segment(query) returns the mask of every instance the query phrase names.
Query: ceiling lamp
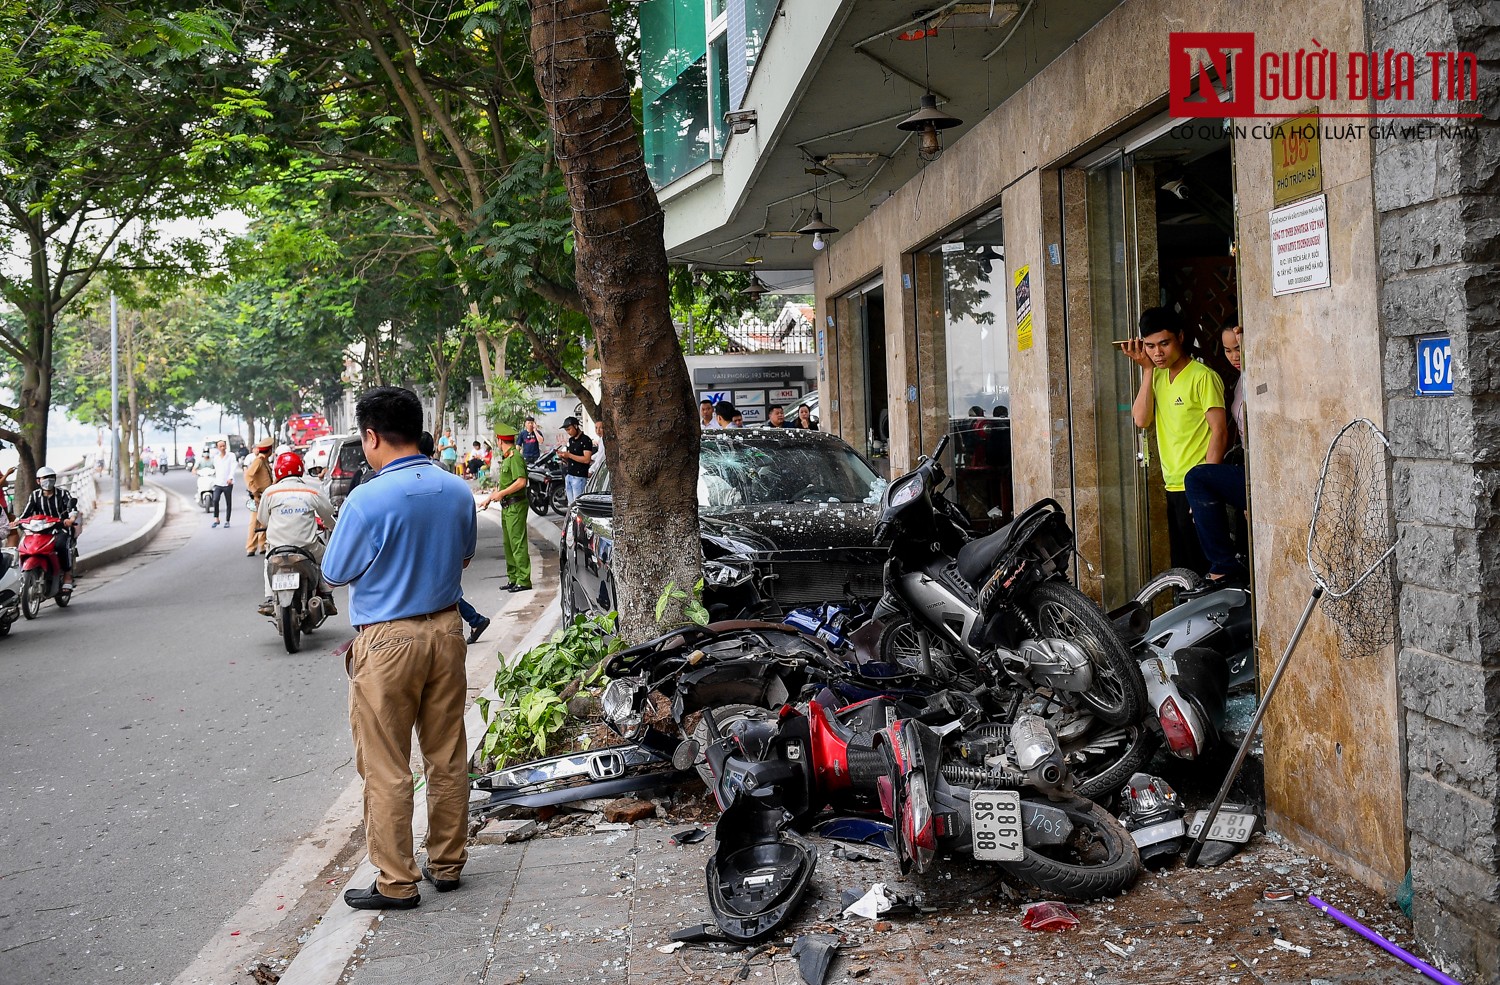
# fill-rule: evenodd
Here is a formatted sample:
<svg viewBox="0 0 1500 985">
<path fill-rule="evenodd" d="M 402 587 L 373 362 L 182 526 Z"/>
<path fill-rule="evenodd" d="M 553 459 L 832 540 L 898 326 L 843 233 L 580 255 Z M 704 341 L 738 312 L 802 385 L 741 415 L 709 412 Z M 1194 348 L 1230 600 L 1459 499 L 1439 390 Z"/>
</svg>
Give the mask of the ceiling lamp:
<svg viewBox="0 0 1500 985">
<path fill-rule="evenodd" d="M 900 123 L 897 127 L 904 131 L 919 132 L 921 136 L 920 152 L 924 158 L 932 159 L 940 153 L 942 148 L 939 131 L 959 126 L 962 121 L 945 113 L 937 107 L 936 96 L 929 92 L 921 97 L 920 108 Z"/>
<path fill-rule="evenodd" d="M 764 294 L 768 293 L 767 287 L 756 277 L 752 274 L 749 285 L 744 288 L 741 293 L 752 302 L 758 301 Z"/>
<path fill-rule="evenodd" d="M 897 125 L 900 130 L 920 133 L 919 155 L 926 160 L 934 159 L 941 151 L 942 147 L 939 131 L 958 126 L 963 122 L 959 119 L 951 116 L 938 109 L 936 97 L 931 90 L 930 79 L 930 52 L 924 37 L 925 85 L 927 92 L 922 96 L 917 111 Z M 936 32 L 928 30 L 928 36 Z"/>
<path fill-rule="evenodd" d="M 798 233 L 802 235 L 813 235 L 812 245 L 815 250 L 823 250 L 826 245 L 825 236 L 839 232 L 837 228 L 824 221 L 821 211 L 815 207 L 809 223 L 799 229 Z"/>
</svg>

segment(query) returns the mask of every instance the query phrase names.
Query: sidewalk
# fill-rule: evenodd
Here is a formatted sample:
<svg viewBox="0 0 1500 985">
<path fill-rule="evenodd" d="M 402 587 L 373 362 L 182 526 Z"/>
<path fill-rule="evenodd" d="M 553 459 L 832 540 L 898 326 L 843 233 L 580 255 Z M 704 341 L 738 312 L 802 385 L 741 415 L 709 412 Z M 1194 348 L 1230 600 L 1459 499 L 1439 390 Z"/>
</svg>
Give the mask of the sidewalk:
<svg viewBox="0 0 1500 985">
<path fill-rule="evenodd" d="M 901 878 L 891 857 L 873 848 L 848 853 L 821 839 L 815 885 L 799 915 L 763 949 L 691 944 L 669 949 L 673 929 L 713 922 L 705 901 L 703 867 L 713 840 L 676 848 L 668 839 L 691 822 L 643 821 L 633 828 L 474 847 L 459 891 L 440 895 L 424 884 L 420 908 L 375 919 L 340 980 L 355 985 L 395 985 L 403 982 L 556 985 L 587 982 L 665 985 L 746 980 L 791 985 L 802 980 L 789 952 L 792 939 L 805 932 L 833 933 L 842 940 L 828 982 L 1022 983 L 1081 982 L 1157 985 L 1187 981 L 1263 983 L 1380 983 L 1413 972 L 1307 905 L 1300 897 L 1311 891 L 1411 949 L 1408 925 L 1397 910 L 1312 859 L 1258 837 L 1245 853 L 1216 870 L 1176 869 L 1143 877 L 1131 891 L 1115 900 L 1073 906 L 1081 925 L 1056 935 L 1025 930 L 1018 923 L 1021 901 L 990 866 L 954 862 L 922 880 Z M 865 889 L 879 880 L 901 893 L 921 892 L 936 912 L 879 922 L 837 916 L 840 891 Z M 1300 898 L 1268 903 L 1261 896 L 1270 885 L 1295 888 Z M 880 856 L 852 862 L 847 854 Z"/>
<path fill-rule="evenodd" d="M 92 570 L 135 553 L 144 548 L 162 527 L 169 511 L 169 502 L 173 494 L 165 489 L 148 484 L 147 495 L 155 495 L 155 500 L 139 498 L 121 502 L 121 522 L 113 522 L 113 498 L 101 498 L 92 517 L 85 522 L 78 544 L 80 553 L 76 563 L 79 573 Z"/>
</svg>

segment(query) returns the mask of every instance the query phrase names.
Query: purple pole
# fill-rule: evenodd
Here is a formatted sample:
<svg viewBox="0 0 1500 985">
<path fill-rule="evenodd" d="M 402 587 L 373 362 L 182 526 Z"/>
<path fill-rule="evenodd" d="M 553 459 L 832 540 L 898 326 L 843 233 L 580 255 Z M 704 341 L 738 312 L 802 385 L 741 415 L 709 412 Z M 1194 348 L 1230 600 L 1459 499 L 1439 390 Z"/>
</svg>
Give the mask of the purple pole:
<svg viewBox="0 0 1500 985">
<path fill-rule="evenodd" d="M 1449 976 L 1350 917 L 1313 894 L 1308 894 L 1307 903 L 1409 965 L 1421 973 L 1444 985 L 1462 985 L 1458 981 Z"/>
</svg>

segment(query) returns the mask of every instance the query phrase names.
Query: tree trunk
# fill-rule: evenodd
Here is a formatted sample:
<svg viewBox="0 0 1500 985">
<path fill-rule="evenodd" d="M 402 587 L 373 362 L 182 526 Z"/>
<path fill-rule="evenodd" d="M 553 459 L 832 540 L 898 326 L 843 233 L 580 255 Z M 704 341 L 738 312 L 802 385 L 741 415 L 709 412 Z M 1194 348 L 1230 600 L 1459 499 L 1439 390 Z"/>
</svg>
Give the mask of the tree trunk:
<svg viewBox="0 0 1500 985">
<path fill-rule="evenodd" d="M 124 486 L 130 490 L 137 490 L 140 486 L 139 456 L 138 399 L 135 382 L 134 324 L 131 316 L 120 320 L 121 338 L 121 361 L 125 371 L 125 386 L 130 427 L 130 452 L 126 458 L 127 470 L 124 476 Z"/>
<path fill-rule="evenodd" d="M 645 169 L 641 138 L 635 128 L 626 73 L 606 0 L 530 0 L 533 20 L 530 39 L 537 83 L 546 103 L 573 212 L 576 278 L 599 345 L 602 365 L 605 444 L 609 447 L 616 537 L 615 572 L 623 637 L 639 642 L 656 632 L 655 603 L 668 582 L 688 591 L 701 577 L 701 547 L 696 497 L 700 437 L 686 367 L 671 319 L 661 209 Z M 671 606 L 664 621 L 674 625 L 684 622 L 680 606 Z"/>
</svg>

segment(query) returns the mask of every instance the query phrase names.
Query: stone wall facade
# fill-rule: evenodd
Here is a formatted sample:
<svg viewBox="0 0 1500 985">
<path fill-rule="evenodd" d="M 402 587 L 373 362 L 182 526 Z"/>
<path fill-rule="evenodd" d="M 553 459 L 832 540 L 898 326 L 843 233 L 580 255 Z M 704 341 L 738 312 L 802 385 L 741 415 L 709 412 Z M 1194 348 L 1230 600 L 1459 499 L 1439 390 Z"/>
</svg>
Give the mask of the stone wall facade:
<svg viewBox="0 0 1500 985">
<path fill-rule="evenodd" d="M 1469 134 L 1375 143 L 1374 190 L 1378 227 L 1387 424 L 1395 458 L 1393 492 L 1398 534 L 1397 572 L 1400 588 L 1398 675 L 1405 716 L 1408 830 L 1416 932 L 1440 963 L 1482 981 L 1500 981 L 1500 125 L 1500 14 L 1483 0 L 1366 0 L 1367 24 L 1372 50 L 1469 51 L 1480 55 L 1480 119 Z M 1454 394 L 1450 397 L 1414 397 L 1416 338 L 1446 333 L 1452 340 Z"/>
</svg>

